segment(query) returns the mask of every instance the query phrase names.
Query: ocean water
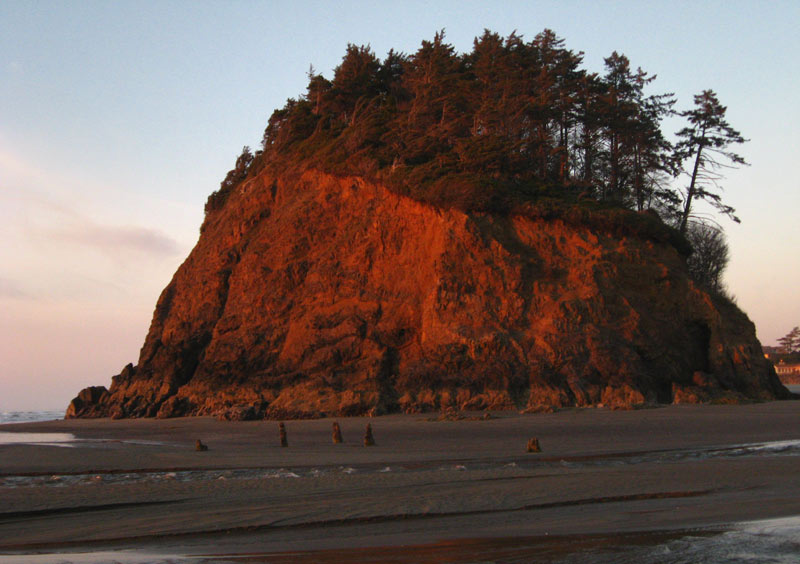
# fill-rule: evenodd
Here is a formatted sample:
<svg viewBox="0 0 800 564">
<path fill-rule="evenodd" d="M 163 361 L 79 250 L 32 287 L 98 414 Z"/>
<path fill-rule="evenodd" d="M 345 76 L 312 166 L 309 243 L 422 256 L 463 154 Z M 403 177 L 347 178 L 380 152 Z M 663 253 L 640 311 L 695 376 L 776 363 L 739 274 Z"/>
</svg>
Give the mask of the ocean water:
<svg viewBox="0 0 800 564">
<path fill-rule="evenodd" d="M 59 420 L 64 418 L 64 410 L 57 411 L 53 410 L 42 410 L 40 411 L 0 411 L 0 424 L 11 423 L 18 423 Z"/>
</svg>

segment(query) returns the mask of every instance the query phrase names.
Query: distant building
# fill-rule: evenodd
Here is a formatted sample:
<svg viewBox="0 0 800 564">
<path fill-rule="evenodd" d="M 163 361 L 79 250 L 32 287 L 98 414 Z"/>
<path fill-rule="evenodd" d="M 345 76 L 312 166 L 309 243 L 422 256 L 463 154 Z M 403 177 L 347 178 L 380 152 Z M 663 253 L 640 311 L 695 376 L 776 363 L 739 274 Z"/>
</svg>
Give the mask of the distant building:
<svg viewBox="0 0 800 564">
<path fill-rule="evenodd" d="M 782 359 L 777 362 L 773 360 L 773 364 L 777 375 L 783 384 L 800 384 L 800 363 L 796 362 L 786 362 Z"/>
<path fill-rule="evenodd" d="M 788 375 L 795 375 L 800 376 L 800 363 L 787 363 L 782 360 L 774 365 L 776 372 L 779 376 Z"/>
</svg>

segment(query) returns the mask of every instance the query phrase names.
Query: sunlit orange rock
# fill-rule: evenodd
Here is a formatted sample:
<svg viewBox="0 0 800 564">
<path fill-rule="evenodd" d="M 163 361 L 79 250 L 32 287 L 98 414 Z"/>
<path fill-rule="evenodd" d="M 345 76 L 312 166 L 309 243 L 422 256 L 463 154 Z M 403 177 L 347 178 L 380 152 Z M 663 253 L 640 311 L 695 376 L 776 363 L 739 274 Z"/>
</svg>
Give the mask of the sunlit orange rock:
<svg viewBox="0 0 800 564">
<path fill-rule="evenodd" d="M 444 407 L 461 410 L 517 410 L 546 411 L 568 406 L 603 405 L 614 408 L 678 401 L 711 401 L 720 397 L 765 400 L 788 396 L 763 354 L 752 323 L 737 307 L 694 286 L 688 278 L 683 255 L 668 241 L 628 234 L 616 227 L 549 217 L 528 204 L 508 214 L 468 213 L 424 204 L 357 177 L 338 177 L 307 170 L 277 175 L 264 171 L 239 184 L 222 207 L 208 214 L 195 247 L 161 295 L 136 366 L 128 365 L 113 381 L 108 393 L 82 395 L 70 405 L 69 416 L 159 417 L 232 414 L 228 418 L 289 418 L 434 411 Z"/>
</svg>

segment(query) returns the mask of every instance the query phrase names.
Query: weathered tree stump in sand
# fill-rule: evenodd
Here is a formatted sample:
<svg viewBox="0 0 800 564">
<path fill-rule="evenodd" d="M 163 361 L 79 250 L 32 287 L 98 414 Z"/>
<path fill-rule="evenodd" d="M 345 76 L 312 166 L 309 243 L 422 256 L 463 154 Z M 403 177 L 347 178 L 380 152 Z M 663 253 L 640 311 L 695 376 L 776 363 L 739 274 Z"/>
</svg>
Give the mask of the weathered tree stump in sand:
<svg viewBox="0 0 800 564">
<path fill-rule="evenodd" d="M 283 422 L 279 422 L 280 447 L 288 447 L 288 443 L 287 434 L 285 426 Z"/>
<path fill-rule="evenodd" d="M 527 444 L 527 452 L 532 453 L 536 453 L 541 452 L 541 450 L 538 439 L 536 438 L 530 438 Z"/>
<path fill-rule="evenodd" d="M 367 423 L 366 427 L 364 439 L 364 446 L 374 446 L 375 444 L 374 438 L 372 432 L 371 424 Z"/>
<path fill-rule="evenodd" d="M 339 444 L 343 442 L 341 430 L 338 422 L 333 422 L 332 427 L 332 440 L 334 444 Z"/>
<path fill-rule="evenodd" d="M 195 450 L 198 451 L 206 451 L 208 450 L 208 446 L 202 443 L 203 442 L 199 439 L 198 439 L 195 444 Z"/>
</svg>

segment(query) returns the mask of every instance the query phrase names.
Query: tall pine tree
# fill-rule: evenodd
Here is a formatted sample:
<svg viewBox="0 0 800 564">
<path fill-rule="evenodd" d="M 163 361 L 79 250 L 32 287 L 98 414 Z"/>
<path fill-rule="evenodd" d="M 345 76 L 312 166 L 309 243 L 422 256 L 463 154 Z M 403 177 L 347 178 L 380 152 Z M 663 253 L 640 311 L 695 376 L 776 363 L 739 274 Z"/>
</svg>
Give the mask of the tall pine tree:
<svg viewBox="0 0 800 564">
<path fill-rule="evenodd" d="M 727 108 L 720 103 L 715 93 L 711 90 L 706 90 L 694 97 L 695 108 L 679 114 L 689 119 L 689 125 L 678 132 L 679 141 L 676 145 L 676 155 L 679 162 L 690 161 L 692 170 L 686 172 L 690 179 L 683 195 L 683 207 L 680 218 L 679 228 L 682 233 L 686 232 L 693 205 L 696 200 L 705 200 L 721 213 L 728 216 L 738 223 L 734 208 L 721 202 L 719 182 L 722 178 L 722 169 L 747 164 L 743 157 L 728 149 L 731 144 L 742 144 L 746 141 L 739 132 L 731 127 L 725 118 Z"/>
</svg>

